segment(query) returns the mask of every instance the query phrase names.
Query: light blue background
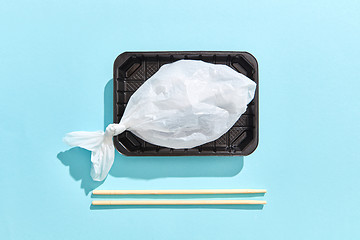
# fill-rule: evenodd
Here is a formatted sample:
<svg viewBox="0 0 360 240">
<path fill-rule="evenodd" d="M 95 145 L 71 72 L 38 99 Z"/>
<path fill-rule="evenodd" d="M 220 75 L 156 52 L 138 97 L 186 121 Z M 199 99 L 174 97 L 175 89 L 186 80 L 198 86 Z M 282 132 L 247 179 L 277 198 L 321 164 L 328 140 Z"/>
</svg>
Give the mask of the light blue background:
<svg viewBox="0 0 360 240">
<path fill-rule="evenodd" d="M 208 239 L 359 239 L 359 167 L 360 143 L 359 139 L 360 35 L 360 3 L 355 1 L 111 1 L 1 1 L 0 6 L 0 144 L 0 236 L 5 239 Z M 91 182 L 89 175 L 89 153 L 81 149 L 71 149 L 60 140 L 66 132 L 77 130 L 99 130 L 111 119 L 111 97 L 107 92 L 111 83 L 113 61 L 121 52 L 151 50 L 241 50 L 250 52 L 258 59 L 260 71 L 260 143 L 256 151 L 248 157 L 128 158 L 117 154 L 114 167 L 103 185 Z M 265 196 L 252 199 L 265 199 L 269 202 L 263 209 L 236 207 L 173 207 L 90 209 L 91 195 L 87 193 L 96 187 L 100 189 L 172 189 L 195 188 L 265 188 L 269 190 Z"/>
</svg>

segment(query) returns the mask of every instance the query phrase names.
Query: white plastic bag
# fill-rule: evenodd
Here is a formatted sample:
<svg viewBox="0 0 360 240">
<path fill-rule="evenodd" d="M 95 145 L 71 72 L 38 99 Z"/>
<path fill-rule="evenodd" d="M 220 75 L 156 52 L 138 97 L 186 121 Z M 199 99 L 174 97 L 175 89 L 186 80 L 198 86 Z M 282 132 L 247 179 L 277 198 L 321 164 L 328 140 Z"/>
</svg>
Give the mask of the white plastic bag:
<svg viewBox="0 0 360 240">
<path fill-rule="evenodd" d="M 114 149 L 112 138 L 126 130 L 130 131 L 147 142 L 157 145 L 176 149 L 185 148 L 192 148 L 217 139 L 229 130 L 246 110 L 248 104 L 254 97 L 256 85 L 252 80 L 225 65 L 217 65 L 195 60 L 180 60 L 173 63 L 164 65 L 131 96 L 121 120 L 119 124 L 111 124 L 107 127 L 105 132 L 73 132 L 66 135 L 64 139 L 70 146 L 78 146 L 92 151 L 91 159 L 92 165 L 91 175 L 94 180 L 101 181 L 105 179 L 114 161 Z"/>
</svg>

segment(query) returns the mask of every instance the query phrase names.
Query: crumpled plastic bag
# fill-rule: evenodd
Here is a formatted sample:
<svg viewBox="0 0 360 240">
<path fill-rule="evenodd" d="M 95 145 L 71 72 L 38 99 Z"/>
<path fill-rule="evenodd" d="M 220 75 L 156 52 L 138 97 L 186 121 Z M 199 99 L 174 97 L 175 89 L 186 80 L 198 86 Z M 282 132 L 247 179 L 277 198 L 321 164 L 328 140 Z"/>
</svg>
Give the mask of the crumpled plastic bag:
<svg viewBox="0 0 360 240">
<path fill-rule="evenodd" d="M 116 124 L 110 124 L 105 131 L 91 132 L 74 132 L 66 134 L 64 141 L 71 146 L 78 146 L 92 151 L 91 158 L 92 165 L 91 175 L 94 180 L 101 181 L 105 179 L 113 163 L 115 151 L 112 138 L 117 135 L 127 130 L 149 143 L 174 149 L 191 148 L 216 140 L 230 129 L 246 110 L 248 105 L 254 97 L 256 87 L 256 83 L 247 77 L 225 65 L 207 63 L 197 60 L 180 60 L 173 63 L 164 65 L 131 96 L 120 123 Z"/>
</svg>

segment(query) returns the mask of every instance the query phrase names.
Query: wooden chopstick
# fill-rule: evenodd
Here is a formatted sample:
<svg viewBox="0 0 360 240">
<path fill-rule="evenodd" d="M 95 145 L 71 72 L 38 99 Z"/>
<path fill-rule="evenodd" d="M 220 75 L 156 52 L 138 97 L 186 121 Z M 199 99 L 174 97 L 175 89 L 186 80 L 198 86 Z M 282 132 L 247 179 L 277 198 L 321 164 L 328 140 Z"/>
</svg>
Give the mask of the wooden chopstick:
<svg viewBox="0 0 360 240">
<path fill-rule="evenodd" d="M 92 201 L 92 205 L 100 205 L 104 206 L 119 205 L 262 205 L 267 203 L 266 201 L 258 200 L 109 200 L 105 200 L 103 201 Z"/>
<path fill-rule="evenodd" d="M 262 193 L 266 193 L 266 189 L 194 189 L 190 190 L 93 190 L 92 194 L 95 195 L 153 195 L 174 194 L 243 194 Z"/>
</svg>

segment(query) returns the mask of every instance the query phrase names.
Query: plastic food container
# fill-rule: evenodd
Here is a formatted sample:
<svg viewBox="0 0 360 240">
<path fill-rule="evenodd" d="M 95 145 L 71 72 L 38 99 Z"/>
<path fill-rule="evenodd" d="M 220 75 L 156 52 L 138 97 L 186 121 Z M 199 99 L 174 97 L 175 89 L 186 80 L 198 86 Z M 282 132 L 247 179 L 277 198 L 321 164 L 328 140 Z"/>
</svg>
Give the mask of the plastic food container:
<svg viewBox="0 0 360 240">
<path fill-rule="evenodd" d="M 256 148 L 258 144 L 259 133 L 258 104 L 259 91 L 258 70 L 258 64 L 254 56 L 246 52 L 204 51 L 177 51 L 175 52 L 127 52 L 123 53 L 117 57 L 114 63 L 113 81 L 114 85 L 113 117 L 114 123 L 118 123 L 122 117 L 127 103 L 134 92 L 163 65 L 169 63 L 182 59 L 187 59 L 200 60 L 211 63 L 228 65 L 235 70 L 245 75 L 257 83 L 257 87 L 253 101 L 249 104 L 247 110 L 239 119 L 229 131 L 216 140 L 194 148 L 188 149 L 173 149 L 157 146 L 144 141 L 128 131 L 125 132 L 113 138 L 114 144 L 117 150 L 124 155 L 133 156 L 196 156 L 223 155 L 236 155 L 243 156 L 251 154 Z"/>
</svg>

